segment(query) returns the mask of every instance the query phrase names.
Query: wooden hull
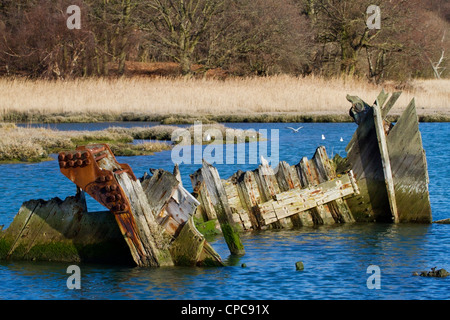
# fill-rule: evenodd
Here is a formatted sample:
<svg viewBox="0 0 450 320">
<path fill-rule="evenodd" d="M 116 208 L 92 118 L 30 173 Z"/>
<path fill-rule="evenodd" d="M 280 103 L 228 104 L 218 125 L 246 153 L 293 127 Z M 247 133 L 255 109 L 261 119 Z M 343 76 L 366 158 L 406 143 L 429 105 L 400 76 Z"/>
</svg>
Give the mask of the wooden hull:
<svg viewBox="0 0 450 320">
<path fill-rule="evenodd" d="M 393 94 L 391 98 L 386 102 L 388 95 L 382 92 L 372 107 L 368 110 L 347 147 L 347 159 L 348 165 L 354 172 L 361 194 L 353 199 L 349 199 L 348 204 L 356 220 L 361 221 L 396 222 L 408 222 L 431 223 L 432 217 L 428 187 L 429 183 L 426 158 L 422 143 L 414 100 L 413 99 L 394 126 L 385 120 L 389 111 L 393 106 L 400 93 Z"/>
</svg>

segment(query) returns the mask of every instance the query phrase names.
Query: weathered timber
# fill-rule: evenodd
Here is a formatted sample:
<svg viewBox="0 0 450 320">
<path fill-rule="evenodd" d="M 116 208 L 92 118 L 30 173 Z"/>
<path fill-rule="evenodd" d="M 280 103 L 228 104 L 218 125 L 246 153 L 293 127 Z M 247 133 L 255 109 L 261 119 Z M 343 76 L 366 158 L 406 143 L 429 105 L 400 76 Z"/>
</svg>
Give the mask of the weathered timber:
<svg viewBox="0 0 450 320">
<path fill-rule="evenodd" d="M 193 174 L 190 175 L 193 186 L 200 195 L 201 202 L 204 203 L 206 208 L 213 209 L 218 220 L 224 237 L 231 254 L 236 255 L 241 255 L 245 254 L 245 249 L 240 239 L 238 226 L 233 219 L 232 212 L 228 202 L 227 196 L 219 175 L 217 169 L 215 168 L 204 160 L 203 159 L 202 167 Z"/>
<path fill-rule="evenodd" d="M 169 250 L 171 238 L 157 222 L 154 215 L 145 193 L 139 180 L 134 179 L 134 174 L 130 174 L 129 171 L 124 171 L 122 166 L 117 163 L 114 156 L 108 148 L 103 151 L 106 156 L 97 161 L 98 166 L 105 172 L 113 172 L 115 181 L 116 180 L 123 192 L 129 204 L 129 208 L 115 212 L 116 219 L 129 246 L 136 263 L 139 266 L 169 266 L 173 264 Z"/>
<path fill-rule="evenodd" d="M 433 223 L 444 224 L 450 224 L 450 218 L 448 218 L 446 219 L 438 220 L 433 222 Z"/>
<path fill-rule="evenodd" d="M 419 129 L 419 124 L 414 101 L 413 99 L 389 133 L 387 137 L 387 143 L 392 170 L 394 185 L 395 196 L 397 204 L 398 216 L 399 222 L 411 222 L 432 223 L 432 217 L 428 187 L 429 181 L 426 158 Z"/>
<path fill-rule="evenodd" d="M 113 215 L 109 211 L 101 212 L 87 212 L 84 192 L 79 192 L 76 196 L 68 197 L 63 201 L 56 197 L 48 201 L 40 200 L 33 200 L 25 202 L 10 225 L 3 233 L 0 238 L 0 260 L 34 260 L 72 262 L 103 262 L 132 264 L 132 259 L 128 247 L 124 241 Z"/>
<path fill-rule="evenodd" d="M 78 192 L 76 197 L 69 197 L 63 201 L 56 198 L 49 201 L 35 200 L 24 203 L 10 227 L 0 234 L 0 259 L 15 259 L 69 261 L 118 261 L 126 260 L 140 266 L 186 265 L 193 266 L 224 266 L 220 257 L 197 230 L 191 220 L 199 203 L 181 184 L 174 174 L 161 170 L 151 170 L 153 176 L 145 175 L 141 180 L 135 179 L 130 167 L 119 165 L 111 155 L 102 156 L 97 153 L 110 149 L 97 146 L 82 147 L 96 149 L 97 167 L 92 168 L 87 164 L 79 169 L 101 170 L 100 178 L 92 171 L 78 179 L 79 172 L 71 172 L 70 168 L 65 173 L 73 181 L 83 185 L 99 202 L 111 208 L 109 212 L 88 213 L 82 187 L 77 187 Z M 118 200 L 127 204 L 128 208 L 116 208 Z M 72 155 L 75 159 L 83 156 Z"/>
<path fill-rule="evenodd" d="M 220 257 L 206 240 L 202 234 L 196 229 L 192 217 L 185 224 L 177 238 L 173 242 L 170 247 L 170 251 L 176 265 L 195 266 L 222 266 L 223 264 Z"/>
<path fill-rule="evenodd" d="M 346 148 L 347 154 L 347 161 L 357 180 L 360 191 L 360 195 L 346 200 L 356 221 L 367 222 L 371 222 L 375 221 L 382 222 L 392 222 L 392 216 L 388 199 L 381 157 L 374 120 L 373 109 L 369 107 L 360 117 L 359 124 L 351 140 Z"/>
<path fill-rule="evenodd" d="M 242 230 L 255 230 L 269 228 L 286 228 L 350 222 L 355 221 L 346 202 L 346 198 L 358 194 L 359 190 L 355 179 L 351 171 L 341 175 L 337 175 L 332 162 L 328 157 L 324 147 L 319 147 L 311 160 L 304 158 L 296 165 L 291 166 L 282 160 L 274 171 L 262 157 L 260 166 L 254 170 L 245 172 L 238 171 L 228 179 L 222 181 L 228 205 L 230 209 L 233 222 L 242 226 Z M 195 176 L 191 178 L 195 191 L 203 190 L 197 197 L 205 211 L 209 211 L 211 207 L 211 202 L 208 190 L 201 186 L 199 180 Z M 210 217 L 215 218 L 215 216 L 210 214 L 206 218 Z"/>
<path fill-rule="evenodd" d="M 192 219 L 198 207 L 199 203 L 182 185 L 177 174 L 176 166 L 173 174 L 163 170 L 152 170 L 154 175 L 144 177 L 141 181 L 144 191 L 147 197 L 157 221 L 174 240 L 170 244 L 169 249 L 173 260 L 176 265 L 219 266 L 224 265 L 219 256 L 194 226 Z"/>
<path fill-rule="evenodd" d="M 355 183 L 350 180 L 354 177 L 350 173 L 335 179 L 324 182 L 316 186 L 300 189 L 293 189 L 276 195 L 274 199 L 263 203 L 258 206 L 261 218 L 260 222 L 264 225 L 268 225 L 284 218 L 296 215 L 300 215 L 300 221 L 307 221 L 306 225 L 311 225 L 310 221 L 315 221 L 308 210 L 314 208 L 330 203 L 349 195 L 353 195 L 359 191 L 354 189 Z M 345 220 L 339 220 L 337 213 L 341 213 L 341 208 L 333 208 L 335 215 L 331 216 L 332 221 L 323 221 L 329 217 L 320 214 L 323 224 L 331 224 L 337 222 L 348 222 L 352 220 L 347 216 L 352 214 L 347 210 L 345 212 Z"/>
<path fill-rule="evenodd" d="M 422 143 L 414 100 L 412 100 L 395 125 L 386 120 L 388 113 L 400 96 L 400 92 L 394 93 L 388 101 L 388 95 L 382 91 L 373 105 L 365 109 L 364 113 L 357 116 L 359 125 L 347 148 L 346 166 L 350 167 L 354 172 L 361 192 L 360 196 L 348 199 L 349 206 L 353 214 L 358 221 L 386 221 L 431 223 L 432 219 L 428 188 L 429 183 L 425 153 Z"/>
<path fill-rule="evenodd" d="M 382 113 L 381 109 L 379 105 L 379 99 L 373 106 L 374 121 L 378 143 L 382 164 L 388 200 L 390 207 L 391 213 L 393 216 L 393 221 L 397 223 L 399 222 L 398 214 L 397 205 L 394 188 L 394 183 L 392 175 L 392 171 L 391 166 L 387 144 L 386 137 L 384 130 L 383 120 Z"/>
</svg>

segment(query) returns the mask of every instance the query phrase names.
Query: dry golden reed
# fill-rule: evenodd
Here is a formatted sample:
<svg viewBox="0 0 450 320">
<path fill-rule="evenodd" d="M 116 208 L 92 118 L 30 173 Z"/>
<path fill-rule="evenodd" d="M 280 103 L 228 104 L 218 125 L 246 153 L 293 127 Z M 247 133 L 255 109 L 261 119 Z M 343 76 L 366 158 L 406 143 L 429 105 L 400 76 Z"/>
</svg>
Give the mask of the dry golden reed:
<svg viewBox="0 0 450 320">
<path fill-rule="evenodd" d="M 271 77 L 229 78 L 225 80 L 174 78 L 130 78 L 108 79 L 81 79 L 66 81 L 29 80 L 15 79 L 0 79 L 0 119 L 6 114 L 13 112 L 25 113 L 32 112 L 43 114 L 90 113 L 112 114 L 133 113 L 158 114 L 186 114 L 191 115 L 214 114 L 218 115 L 235 114 L 275 113 L 328 114 L 346 114 L 350 106 L 345 94 L 357 95 L 369 103 L 373 102 L 382 88 L 389 92 L 398 91 L 393 84 L 386 83 L 381 86 L 370 84 L 366 81 L 354 79 L 327 79 L 316 77 L 299 78 L 290 76 L 273 76 Z M 450 107 L 450 79 L 441 80 L 412 80 L 406 87 L 393 112 L 400 112 L 414 96 L 419 114 L 434 113 L 448 114 Z"/>
</svg>

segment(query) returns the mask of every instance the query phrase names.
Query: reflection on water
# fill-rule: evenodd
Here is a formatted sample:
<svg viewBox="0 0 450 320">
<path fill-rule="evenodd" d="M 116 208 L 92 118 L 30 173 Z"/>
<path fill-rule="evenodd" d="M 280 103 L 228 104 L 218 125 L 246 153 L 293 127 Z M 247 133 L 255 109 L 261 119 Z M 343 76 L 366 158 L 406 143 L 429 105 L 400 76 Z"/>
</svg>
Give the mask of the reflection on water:
<svg viewBox="0 0 450 320">
<path fill-rule="evenodd" d="M 230 257 L 226 244 L 220 236 L 210 242 L 228 265 L 222 268 L 189 268 L 177 267 L 153 269 L 103 265 L 81 264 L 81 290 L 69 290 L 66 286 L 68 264 L 33 262 L 0 262 L 0 299 L 227 299 L 449 299 L 449 279 L 415 277 L 410 274 L 415 271 L 428 270 L 435 266 L 449 270 L 450 225 L 378 224 L 350 224 L 290 230 L 274 230 L 246 233 L 241 237 L 247 251 L 244 257 Z M 0 224 L 9 225 L 23 201 L 34 198 L 64 197 L 75 193 L 75 188 L 71 182 L 61 176 L 55 161 L 35 164 L 1 165 L 0 193 L 3 204 L 0 208 Z M 318 145 L 325 144 L 329 153 L 341 151 L 340 136 L 344 137 L 344 145 L 348 142 L 355 128 L 353 124 L 305 124 L 300 135 L 293 135 L 280 124 L 229 124 L 236 128 L 280 128 L 280 159 L 292 164 L 298 162 L 302 156 L 311 157 Z M 445 164 L 450 147 L 436 136 L 448 134 L 450 124 L 420 124 L 427 155 L 430 179 L 430 193 L 434 220 L 449 218 L 447 187 L 450 183 L 450 168 Z M 150 156 L 127 158 L 119 157 L 119 162 L 128 162 L 139 177 L 150 168 L 173 169 L 169 151 Z M 381 270 L 381 290 L 369 290 L 366 285 L 368 265 L 378 265 Z M 255 165 L 231 165 L 217 166 L 221 175 L 224 179 L 239 169 L 245 170 L 254 169 Z M 199 165 L 188 165 L 180 167 L 185 187 L 190 188 L 189 174 L 198 169 Z M 305 271 L 295 271 L 296 261 L 303 261 Z M 90 199 L 89 208 L 94 211 L 99 204 Z M 321 140 L 321 133 L 326 131 L 326 140 Z M 247 267 L 241 267 L 244 262 Z"/>
<path fill-rule="evenodd" d="M 82 264 L 81 290 L 67 290 L 66 285 L 67 276 L 66 272 L 67 264 L 34 262 L 4 262 L 0 264 L 0 284 L 2 288 L 2 298 L 37 299 L 50 298 L 67 299 L 268 299 L 448 299 L 448 279 L 413 277 L 411 272 L 429 269 L 435 265 L 448 268 L 447 251 L 443 251 L 434 242 L 437 236 L 444 243 L 449 243 L 448 227 L 441 225 L 421 225 L 357 224 L 339 226 L 253 232 L 244 234 L 242 239 L 246 247 L 246 255 L 242 257 L 229 256 L 225 242 L 219 236 L 212 244 L 225 260 L 227 266 L 220 268 L 188 268 L 184 267 L 146 268 L 137 268 Z M 369 265 L 378 265 L 381 270 L 381 290 L 368 290 L 366 284 L 368 276 L 366 272 Z M 306 267 L 304 271 L 295 271 L 295 261 L 302 261 Z"/>
</svg>

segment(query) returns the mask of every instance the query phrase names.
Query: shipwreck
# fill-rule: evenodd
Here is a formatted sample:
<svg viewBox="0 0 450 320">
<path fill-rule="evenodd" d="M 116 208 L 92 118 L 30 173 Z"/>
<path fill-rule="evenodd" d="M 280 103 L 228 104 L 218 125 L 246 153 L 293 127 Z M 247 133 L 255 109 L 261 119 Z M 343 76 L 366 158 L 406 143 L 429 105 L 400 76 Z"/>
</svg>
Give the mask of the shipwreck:
<svg viewBox="0 0 450 320">
<path fill-rule="evenodd" d="M 414 98 L 394 124 L 386 118 L 400 96 L 400 91 L 389 95 L 382 91 L 374 103 L 368 104 L 358 97 L 347 95 L 347 100 L 352 103 L 349 113 L 358 126 L 346 150 L 346 159 L 337 155 L 330 160 L 324 147 L 319 146 L 311 159 L 304 157 L 297 164 L 291 165 L 282 160 L 274 169 L 262 157 L 260 166 L 248 172 L 239 171 L 223 180 L 214 166 L 204 161 L 201 168 L 190 175 L 193 191 L 189 192 L 183 187 L 177 165 L 172 172 L 153 170 L 138 180 L 128 164 L 119 164 L 107 145 L 82 146 L 73 151 L 60 153 L 58 159 L 61 173 L 77 186 L 77 194 L 66 199 L 34 200 L 25 202 L 9 227 L 0 233 L 0 259 L 50 260 L 67 261 L 131 261 L 134 265 L 156 267 L 178 265 L 201 266 L 223 266 L 221 258 L 196 227 L 194 221 L 215 221 L 216 228 L 222 232 L 231 254 L 245 255 L 244 245 L 240 239 L 240 232 L 273 228 L 288 228 L 360 222 L 419 223 L 432 223 L 432 218 L 428 187 L 429 183 L 425 153 L 423 148 Z M 103 212 L 87 212 L 85 192 L 108 209 Z"/>
</svg>

